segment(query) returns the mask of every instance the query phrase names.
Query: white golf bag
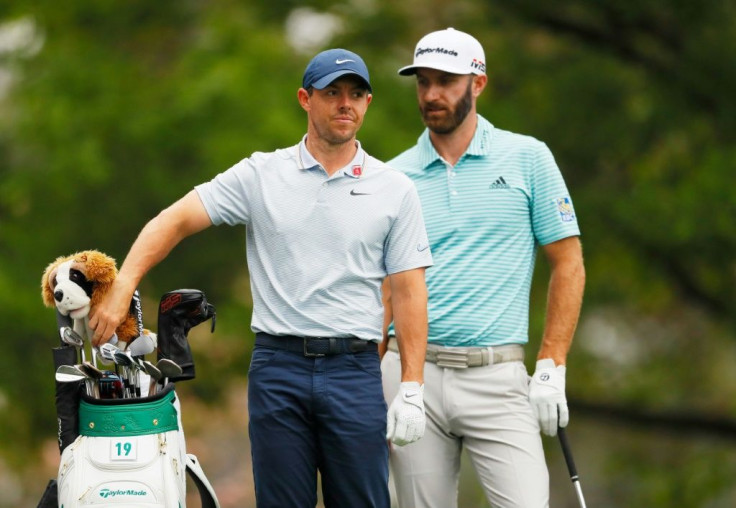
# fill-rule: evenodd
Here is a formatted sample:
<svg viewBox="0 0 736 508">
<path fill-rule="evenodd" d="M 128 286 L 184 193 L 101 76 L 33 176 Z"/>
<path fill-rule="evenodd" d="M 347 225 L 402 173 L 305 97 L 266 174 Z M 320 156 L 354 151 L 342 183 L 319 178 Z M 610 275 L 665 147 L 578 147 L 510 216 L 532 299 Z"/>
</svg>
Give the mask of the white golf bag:
<svg viewBox="0 0 736 508">
<path fill-rule="evenodd" d="M 62 451 L 57 479 L 59 508 L 75 508 L 112 505 L 118 508 L 184 508 L 186 504 L 186 473 L 190 474 L 199 491 L 203 508 L 219 508 L 219 504 L 212 488 L 194 456 L 187 453 L 180 415 L 180 407 L 174 388 L 171 382 L 165 389 L 150 398 L 101 400 L 82 395 L 79 410 L 79 437 Z"/>
</svg>

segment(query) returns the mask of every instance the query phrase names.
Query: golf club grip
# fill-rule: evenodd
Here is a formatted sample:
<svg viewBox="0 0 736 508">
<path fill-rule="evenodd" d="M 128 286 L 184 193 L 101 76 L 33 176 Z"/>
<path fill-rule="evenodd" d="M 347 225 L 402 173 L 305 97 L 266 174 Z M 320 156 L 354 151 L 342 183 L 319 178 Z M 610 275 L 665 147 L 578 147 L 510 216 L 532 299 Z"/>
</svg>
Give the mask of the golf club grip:
<svg viewBox="0 0 736 508">
<path fill-rule="evenodd" d="M 578 475 L 569 444 L 566 433 L 565 429 L 561 427 L 558 427 L 558 436 L 561 446 L 565 461 L 572 480 L 574 481 L 578 480 Z"/>
</svg>

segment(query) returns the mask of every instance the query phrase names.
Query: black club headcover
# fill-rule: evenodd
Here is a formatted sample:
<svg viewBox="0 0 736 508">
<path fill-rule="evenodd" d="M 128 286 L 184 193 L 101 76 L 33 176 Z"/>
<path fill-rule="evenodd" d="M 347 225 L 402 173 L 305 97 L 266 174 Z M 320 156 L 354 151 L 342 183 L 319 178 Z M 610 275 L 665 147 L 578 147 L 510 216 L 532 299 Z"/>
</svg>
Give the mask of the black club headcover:
<svg viewBox="0 0 736 508">
<path fill-rule="evenodd" d="M 79 393 L 83 382 L 61 383 L 57 381 L 55 384 L 55 401 L 57 416 L 58 445 L 61 452 L 79 436 L 79 420 L 78 411 L 80 402 Z M 74 347 L 64 346 L 52 350 L 54 365 L 54 370 L 58 369 L 62 365 L 74 365 L 77 361 L 77 353 Z"/>
<path fill-rule="evenodd" d="M 195 375 L 194 361 L 187 338 L 189 330 L 193 327 L 211 318 L 212 322 L 211 332 L 215 330 L 215 307 L 207 301 L 203 291 L 191 289 L 179 289 L 167 293 L 162 296 L 159 307 L 157 335 L 158 339 L 157 360 L 168 359 L 179 365 L 182 369 L 182 375 L 168 379 L 173 382 L 193 379 Z"/>
</svg>

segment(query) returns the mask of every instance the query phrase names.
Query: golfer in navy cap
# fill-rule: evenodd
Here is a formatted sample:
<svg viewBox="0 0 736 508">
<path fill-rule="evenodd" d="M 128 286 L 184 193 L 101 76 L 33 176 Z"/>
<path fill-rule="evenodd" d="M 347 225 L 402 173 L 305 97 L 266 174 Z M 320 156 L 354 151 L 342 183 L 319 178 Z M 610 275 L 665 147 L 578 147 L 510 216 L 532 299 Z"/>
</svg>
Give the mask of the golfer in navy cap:
<svg viewBox="0 0 736 508">
<path fill-rule="evenodd" d="M 319 474 L 326 508 L 389 508 L 387 437 L 398 446 L 418 440 L 424 433 L 423 373 L 427 331 L 427 297 L 423 271 L 432 261 L 417 192 L 410 179 L 367 154 L 355 138 L 373 96 L 368 70 L 359 55 L 340 48 L 319 53 L 308 65 L 296 97 L 307 114 L 307 133 L 298 144 L 270 153 L 256 152 L 187 194 L 145 225 L 124 262 L 108 297 L 98 305 L 90 321 L 96 345 L 108 340 L 125 315 L 134 289 L 145 275 L 183 239 L 212 225 L 244 226 L 253 310 L 251 326 L 256 338 L 249 371 L 248 394 L 249 426 L 257 504 L 259 508 L 314 508 Z M 383 394 L 377 344 L 382 341 L 381 281 L 388 275 L 393 297 L 393 315 L 403 360 L 400 386 L 388 409 Z"/>
</svg>

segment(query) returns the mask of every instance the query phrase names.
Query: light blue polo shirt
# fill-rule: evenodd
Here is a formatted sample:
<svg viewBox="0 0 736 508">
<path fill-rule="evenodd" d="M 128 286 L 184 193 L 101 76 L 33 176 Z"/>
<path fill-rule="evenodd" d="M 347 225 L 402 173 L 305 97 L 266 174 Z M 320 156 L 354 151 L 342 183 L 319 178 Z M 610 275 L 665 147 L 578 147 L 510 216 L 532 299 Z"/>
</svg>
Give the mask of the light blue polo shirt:
<svg viewBox="0 0 736 508">
<path fill-rule="evenodd" d="M 529 300 L 537 246 L 580 234 L 572 202 L 562 176 L 547 145 L 533 138 L 498 129 L 479 115 L 476 132 L 466 152 L 453 168 L 441 158 L 431 143 L 427 129 L 419 138 L 417 144 L 387 163 L 407 174 L 415 183 L 422 203 L 434 264 L 426 273 L 429 296 L 429 342 L 448 346 L 488 346 L 528 342 Z"/>
<path fill-rule="evenodd" d="M 314 337 L 354 337 L 377 341 L 382 339 L 383 310 L 381 300 L 381 281 L 389 274 L 432 265 L 430 250 L 416 247 L 426 246 L 428 242 L 416 188 L 409 178 L 367 154 L 358 143 L 355 159 L 330 177 L 306 149 L 305 138 L 298 145 L 268 153 L 255 153 L 196 189 L 214 225 L 245 225 L 247 258 L 253 299 L 253 315 L 251 325 L 254 332 Z"/>
</svg>

